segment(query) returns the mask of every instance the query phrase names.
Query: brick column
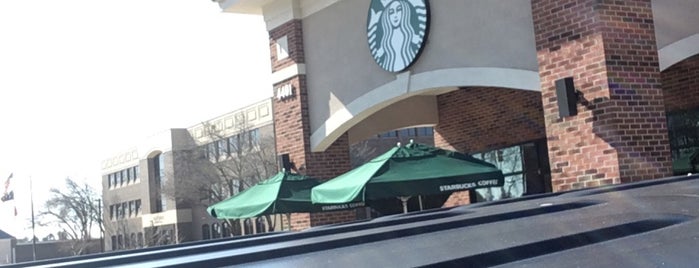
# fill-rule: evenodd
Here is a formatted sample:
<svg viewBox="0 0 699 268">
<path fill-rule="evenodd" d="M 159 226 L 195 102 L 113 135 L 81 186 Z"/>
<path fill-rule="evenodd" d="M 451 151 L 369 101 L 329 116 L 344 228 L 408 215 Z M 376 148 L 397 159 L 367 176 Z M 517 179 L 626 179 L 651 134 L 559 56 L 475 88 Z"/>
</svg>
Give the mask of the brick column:
<svg viewBox="0 0 699 268">
<path fill-rule="evenodd" d="M 273 86 L 275 93 L 273 104 L 277 154 L 289 154 L 291 162 L 304 174 L 320 179 L 330 179 L 350 170 L 349 141 L 346 133 L 339 138 L 324 152 L 311 153 L 310 142 L 311 132 L 307 88 L 304 73 L 299 72 L 282 81 L 276 82 Z M 304 56 L 302 26 L 302 20 L 294 19 L 270 31 L 270 41 L 272 72 L 276 73 L 296 65 L 304 64 Z M 300 230 L 316 225 L 334 223 L 354 219 L 352 211 L 329 213 L 296 213 L 291 215 L 292 230 Z M 288 57 L 282 59 L 277 53 L 277 41 L 286 39 Z M 291 85 L 293 93 L 283 99 L 276 98 L 276 92 L 278 88 Z M 338 221 L 326 220 L 328 218 L 336 219 Z"/>
<path fill-rule="evenodd" d="M 658 178 L 671 175 L 671 161 L 659 68 L 651 4 L 651 0 L 531 0 L 541 81 L 542 97 L 554 192 L 564 190 Z M 573 76 L 576 88 L 582 93 L 577 115 L 559 119 L 555 86 L 555 80 Z"/>
</svg>

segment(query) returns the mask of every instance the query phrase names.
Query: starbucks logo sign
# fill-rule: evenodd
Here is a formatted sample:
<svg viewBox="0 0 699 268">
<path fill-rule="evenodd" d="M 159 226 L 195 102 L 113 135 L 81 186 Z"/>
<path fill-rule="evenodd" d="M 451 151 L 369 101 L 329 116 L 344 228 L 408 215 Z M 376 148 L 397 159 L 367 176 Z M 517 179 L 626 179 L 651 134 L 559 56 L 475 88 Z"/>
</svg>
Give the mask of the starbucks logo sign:
<svg viewBox="0 0 699 268">
<path fill-rule="evenodd" d="M 367 31 L 368 43 L 370 51 L 377 64 L 387 71 L 394 72 L 399 72 L 408 68 L 415 60 L 419 55 L 423 47 L 428 32 L 429 20 L 429 9 L 427 0 L 372 0 L 369 9 L 367 21 Z"/>
</svg>

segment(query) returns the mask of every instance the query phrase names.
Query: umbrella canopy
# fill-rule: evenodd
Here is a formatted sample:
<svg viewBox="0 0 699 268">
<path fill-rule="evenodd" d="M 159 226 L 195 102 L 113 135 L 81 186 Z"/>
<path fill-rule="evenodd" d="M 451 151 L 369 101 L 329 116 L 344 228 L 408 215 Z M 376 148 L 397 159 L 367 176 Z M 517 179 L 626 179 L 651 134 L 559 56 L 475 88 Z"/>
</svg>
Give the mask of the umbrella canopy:
<svg viewBox="0 0 699 268">
<path fill-rule="evenodd" d="M 502 172 L 493 165 L 465 154 L 411 142 L 404 146 L 397 146 L 361 166 L 313 188 L 311 198 L 313 203 L 333 204 L 386 198 L 447 193 L 480 188 L 502 186 L 505 181 Z"/>
<path fill-rule="evenodd" d="M 322 205 L 312 204 L 310 199 L 311 187 L 321 184 L 319 180 L 302 175 L 285 172 L 280 172 L 274 176 L 253 186 L 238 194 L 215 204 L 207 208 L 208 213 L 214 217 L 221 219 L 237 219 L 248 218 L 271 214 L 286 213 L 315 212 L 348 209 L 359 207 L 365 204 L 358 202 L 348 204 L 332 205 Z"/>
</svg>

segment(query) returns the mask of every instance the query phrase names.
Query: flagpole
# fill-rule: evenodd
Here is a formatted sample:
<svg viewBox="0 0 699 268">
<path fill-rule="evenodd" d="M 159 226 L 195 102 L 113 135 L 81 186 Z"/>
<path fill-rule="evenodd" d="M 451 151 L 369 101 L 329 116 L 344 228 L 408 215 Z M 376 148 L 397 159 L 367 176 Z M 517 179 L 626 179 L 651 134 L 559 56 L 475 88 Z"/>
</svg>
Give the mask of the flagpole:
<svg viewBox="0 0 699 268">
<path fill-rule="evenodd" d="M 30 195 L 31 211 L 32 231 L 32 243 L 33 259 L 35 262 L 36 258 L 36 241 L 35 228 L 34 211 L 33 196 L 33 192 L 32 177 L 31 176 L 29 177 L 30 181 Z"/>
</svg>

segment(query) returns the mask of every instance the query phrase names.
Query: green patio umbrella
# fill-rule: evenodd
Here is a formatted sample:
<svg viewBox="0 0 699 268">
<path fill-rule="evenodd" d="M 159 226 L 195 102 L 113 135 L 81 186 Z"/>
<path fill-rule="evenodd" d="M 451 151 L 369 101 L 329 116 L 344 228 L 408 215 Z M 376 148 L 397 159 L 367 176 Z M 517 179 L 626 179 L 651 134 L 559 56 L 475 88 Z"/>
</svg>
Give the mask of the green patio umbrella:
<svg viewBox="0 0 699 268">
<path fill-rule="evenodd" d="M 402 198 L 405 211 L 407 201 L 410 196 L 421 195 L 440 194 L 479 188 L 502 186 L 505 181 L 502 172 L 493 165 L 465 154 L 416 143 L 412 142 L 404 146 L 398 146 L 360 166 L 324 183 L 312 188 L 311 199 L 313 203 L 324 204 L 331 204 L 373 200 L 394 197 Z"/>
<path fill-rule="evenodd" d="M 247 189 L 227 199 L 212 205 L 207 208 L 207 212 L 214 217 L 221 219 L 239 219 L 255 217 L 263 215 L 289 213 L 316 212 L 349 209 L 365 205 L 360 202 L 354 202 L 346 204 L 329 205 L 313 204 L 310 199 L 310 191 L 312 187 L 317 185 L 321 182 L 316 179 L 301 175 L 285 172 L 279 172 L 278 174 Z"/>
</svg>

